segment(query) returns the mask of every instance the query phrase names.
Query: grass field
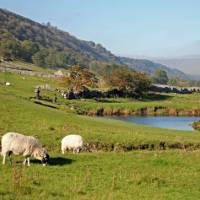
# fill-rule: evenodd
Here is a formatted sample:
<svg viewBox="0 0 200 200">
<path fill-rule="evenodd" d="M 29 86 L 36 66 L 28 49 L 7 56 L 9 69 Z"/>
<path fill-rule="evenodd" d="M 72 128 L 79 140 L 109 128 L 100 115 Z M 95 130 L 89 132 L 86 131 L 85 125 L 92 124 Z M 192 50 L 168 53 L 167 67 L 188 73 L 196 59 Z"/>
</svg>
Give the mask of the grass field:
<svg viewBox="0 0 200 200">
<path fill-rule="evenodd" d="M 51 162 L 47 167 L 43 167 L 36 162 L 30 167 L 22 167 L 22 163 L 18 163 L 12 166 L 0 166 L 1 173 L 0 186 L 0 199 L 15 199 L 19 200 L 24 199 L 87 199 L 97 199 L 101 200 L 118 199 L 155 199 L 159 200 L 164 199 L 190 199 L 197 200 L 200 196 L 200 155 L 199 151 L 194 152 L 174 151 L 146 151 L 140 152 L 139 151 L 127 153 L 82 153 L 76 156 L 69 154 L 61 157 L 60 154 L 53 154 Z"/>
<path fill-rule="evenodd" d="M 144 151 L 118 152 L 105 152 L 103 151 L 90 153 L 84 152 L 78 155 L 73 155 L 69 153 L 64 156 L 60 154 L 60 141 L 63 136 L 67 134 L 74 133 L 81 134 L 87 143 L 98 142 L 105 144 L 137 145 L 146 144 L 159 144 L 164 141 L 168 144 L 187 144 L 200 145 L 200 133 L 188 131 L 175 131 L 131 124 L 113 120 L 78 115 L 69 109 L 72 102 L 68 101 L 63 104 L 63 100 L 58 99 L 57 109 L 49 107 L 52 103 L 43 102 L 47 106 L 36 104 L 29 98 L 34 96 L 34 86 L 44 84 L 52 84 L 51 80 L 42 78 L 6 73 L 0 73 L 0 82 L 8 81 L 11 82 L 11 86 L 7 87 L 0 83 L 0 134 L 2 135 L 9 131 L 14 131 L 29 135 L 33 135 L 39 139 L 47 148 L 51 157 L 50 163 L 47 167 L 43 167 L 39 162 L 33 161 L 31 167 L 22 167 L 22 157 L 14 157 L 15 163 L 10 167 L 9 162 L 4 166 L 0 165 L 0 199 L 69 199 L 162 199 L 200 199 L 200 164 L 199 160 L 200 156 L 199 150 L 179 150 L 175 149 Z M 172 95 L 171 101 L 177 102 L 177 105 L 192 107 L 199 106 L 199 95 Z M 169 99 L 151 102 L 150 100 L 135 102 L 131 99 L 130 106 L 136 106 L 136 104 L 155 104 L 160 103 L 165 104 Z M 95 106 L 99 104 L 94 100 L 89 101 L 74 101 L 82 106 L 94 101 Z M 121 100 L 119 104 L 127 105 L 129 100 Z"/>
</svg>

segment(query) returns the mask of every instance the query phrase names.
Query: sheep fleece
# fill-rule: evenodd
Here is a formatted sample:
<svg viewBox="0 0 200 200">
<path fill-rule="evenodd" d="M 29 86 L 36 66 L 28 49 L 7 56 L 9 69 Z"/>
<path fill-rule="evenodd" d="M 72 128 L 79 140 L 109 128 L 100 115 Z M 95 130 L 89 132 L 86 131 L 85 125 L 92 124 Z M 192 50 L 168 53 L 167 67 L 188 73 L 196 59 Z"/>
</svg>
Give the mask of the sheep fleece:
<svg viewBox="0 0 200 200">
<path fill-rule="evenodd" d="M 31 156 L 36 146 L 37 147 L 41 147 L 38 143 L 38 142 L 34 137 L 30 136 L 26 136 L 18 133 L 10 132 L 6 134 L 2 137 L 2 155 L 6 153 L 11 151 L 12 152 L 16 155 Z"/>
</svg>

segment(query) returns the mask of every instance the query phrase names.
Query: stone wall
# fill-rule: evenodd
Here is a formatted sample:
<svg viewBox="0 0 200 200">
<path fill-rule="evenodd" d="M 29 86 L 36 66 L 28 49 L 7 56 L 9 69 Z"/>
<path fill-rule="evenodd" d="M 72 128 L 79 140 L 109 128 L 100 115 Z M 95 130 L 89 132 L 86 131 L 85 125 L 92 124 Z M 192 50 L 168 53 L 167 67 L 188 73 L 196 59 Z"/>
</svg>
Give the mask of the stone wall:
<svg viewBox="0 0 200 200">
<path fill-rule="evenodd" d="M 156 92 L 174 93 L 183 94 L 190 94 L 194 92 L 200 92 L 200 87 L 182 87 L 172 86 L 166 85 L 156 84 L 152 84 L 151 88 L 150 89 L 151 91 Z"/>
</svg>

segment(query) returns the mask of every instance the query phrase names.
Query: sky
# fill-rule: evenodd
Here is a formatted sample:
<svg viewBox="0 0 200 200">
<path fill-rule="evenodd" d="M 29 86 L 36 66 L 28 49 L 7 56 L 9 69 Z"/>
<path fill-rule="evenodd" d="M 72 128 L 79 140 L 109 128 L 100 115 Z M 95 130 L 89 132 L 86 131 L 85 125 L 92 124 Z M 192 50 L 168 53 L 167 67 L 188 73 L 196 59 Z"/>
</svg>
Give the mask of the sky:
<svg viewBox="0 0 200 200">
<path fill-rule="evenodd" d="M 117 55 L 143 57 L 172 57 L 188 55 L 196 55 L 200 49 L 200 0 L 0 0 L 0 7 L 13 11 L 41 23 L 46 23 L 49 21 L 53 25 L 72 34 L 81 39 L 92 41 L 100 43 Z"/>
</svg>

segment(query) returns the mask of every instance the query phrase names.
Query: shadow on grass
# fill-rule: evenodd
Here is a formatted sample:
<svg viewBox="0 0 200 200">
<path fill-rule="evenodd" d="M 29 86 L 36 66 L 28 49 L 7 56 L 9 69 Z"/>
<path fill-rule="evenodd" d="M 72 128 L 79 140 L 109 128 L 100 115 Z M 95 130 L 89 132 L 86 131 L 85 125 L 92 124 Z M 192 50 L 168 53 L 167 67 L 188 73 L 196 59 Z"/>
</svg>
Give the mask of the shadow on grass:
<svg viewBox="0 0 200 200">
<path fill-rule="evenodd" d="M 101 99 L 95 98 L 96 103 L 97 102 L 106 103 L 119 103 L 119 101 L 111 99 L 105 98 L 99 98 Z"/>
<path fill-rule="evenodd" d="M 158 94 L 154 93 L 150 93 L 147 95 L 145 95 L 143 99 L 140 100 L 143 101 L 159 101 L 168 100 L 173 98 L 173 96 L 169 95 Z"/>
<path fill-rule="evenodd" d="M 48 165 L 53 166 L 61 166 L 70 164 L 74 162 L 75 162 L 75 160 L 67 158 L 61 157 L 51 157 L 49 160 Z M 40 160 L 31 159 L 30 162 L 30 164 L 42 164 Z M 11 167 L 14 164 L 23 164 L 23 160 L 18 161 L 20 160 L 14 161 L 13 159 L 12 165 L 10 164 Z"/>
<path fill-rule="evenodd" d="M 61 157 L 50 157 L 48 164 L 48 165 L 53 166 L 61 166 L 70 164 L 75 161 L 75 160 L 67 158 Z M 37 164 L 41 164 L 41 161 L 37 160 L 31 160 L 31 163 Z"/>
<path fill-rule="evenodd" d="M 139 97 L 132 98 L 134 97 L 124 98 L 125 99 L 131 99 L 140 101 L 144 102 L 155 101 L 160 101 L 169 100 L 173 98 L 175 96 L 169 95 L 158 93 L 152 93 L 154 92 L 146 94 L 139 98 Z M 125 102 L 121 102 L 120 98 L 119 98 L 115 100 L 112 98 L 97 98 L 93 99 L 97 102 L 104 103 L 127 103 Z"/>
<path fill-rule="evenodd" d="M 75 160 L 67 158 L 59 157 L 53 157 L 55 158 L 50 158 L 48 165 L 54 166 L 58 165 L 59 166 L 70 164 L 74 162 L 75 162 Z"/>
</svg>

